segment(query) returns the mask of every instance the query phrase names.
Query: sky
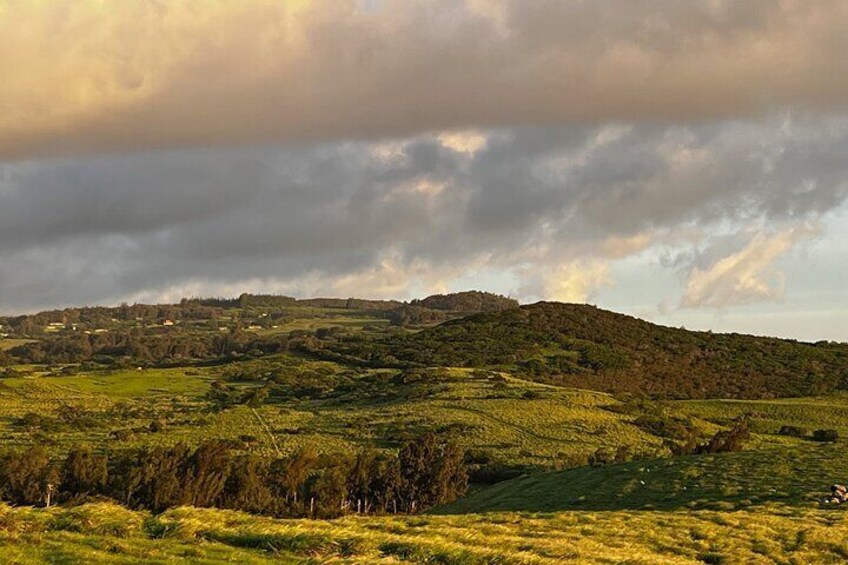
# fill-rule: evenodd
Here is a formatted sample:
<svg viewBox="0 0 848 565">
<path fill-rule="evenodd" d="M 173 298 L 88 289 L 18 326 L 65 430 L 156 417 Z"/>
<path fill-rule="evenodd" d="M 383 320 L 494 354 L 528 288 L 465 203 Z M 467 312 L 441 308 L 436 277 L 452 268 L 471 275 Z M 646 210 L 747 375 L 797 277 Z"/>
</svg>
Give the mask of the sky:
<svg viewBox="0 0 848 565">
<path fill-rule="evenodd" d="M 0 0 L 0 312 L 10 314 L 75 305 L 176 301 L 185 296 L 235 296 L 242 292 L 403 299 L 474 288 L 506 294 L 525 302 L 548 300 L 590 303 L 668 325 L 816 340 L 848 340 L 848 3 L 841 0 L 537 0 L 184 0 Z"/>
</svg>

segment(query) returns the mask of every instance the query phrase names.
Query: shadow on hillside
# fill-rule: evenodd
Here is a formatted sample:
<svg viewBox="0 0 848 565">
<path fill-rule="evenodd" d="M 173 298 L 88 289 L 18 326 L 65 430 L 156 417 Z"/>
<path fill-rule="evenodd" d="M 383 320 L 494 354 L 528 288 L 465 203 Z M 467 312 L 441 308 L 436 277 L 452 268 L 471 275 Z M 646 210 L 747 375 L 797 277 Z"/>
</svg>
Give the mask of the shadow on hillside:
<svg viewBox="0 0 848 565">
<path fill-rule="evenodd" d="M 522 477 L 486 488 L 450 505 L 434 510 L 435 514 L 449 514 L 509 511 L 548 512 L 571 510 L 610 511 L 617 510 L 650 510 L 699 509 L 732 510 L 770 503 L 779 503 L 794 506 L 813 504 L 828 491 L 830 484 L 848 481 L 848 454 L 839 446 L 802 446 L 789 448 L 714 455 L 691 456 L 636 462 L 599 467 L 588 467 Z"/>
</svg>

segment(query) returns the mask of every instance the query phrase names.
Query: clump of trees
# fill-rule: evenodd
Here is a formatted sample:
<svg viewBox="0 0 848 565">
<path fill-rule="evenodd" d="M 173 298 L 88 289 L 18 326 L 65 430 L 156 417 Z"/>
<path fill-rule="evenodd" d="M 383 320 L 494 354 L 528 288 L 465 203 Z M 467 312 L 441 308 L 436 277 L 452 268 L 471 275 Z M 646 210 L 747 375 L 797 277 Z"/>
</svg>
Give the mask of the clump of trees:
<svg viewBox="0 0 848 565">
<path fill-rule="evenodd" d="M 402 305 L 388 312 L 390 323 L 395 326 L 421 325 L 442 322 L 449 319 L 473 313 L 502 311 L 519 307 L 518 301 L 501 295 L 478 291 L 468 291 L 458 293 L 434 295 Z"/>
<path fill-rule="evenodd" d="M 387 315 L 391 325 L 396 326 L 422 325 L 442 322 L 450 318 L 449 313 L 442 310 L 438 310 L 410 305 L 405 305 L 390 311 Z"/>
<path fill-rule="evenodd" d="M 322 455 L 304 449 L 284 458 L 270 459 L 233 451 L 230 442 L 217 440 L 204 443 L 194 449 L 185 445 L 109 453 L 96 453 L 87 448 L 75 448 L 61 461 L 51 461 L 45 448 L 34 447 L 24 451 L 6 451 L 0 455 L 0 499 L 13 504 L 36 505 L 76 501 L 90 497 L 109 497 L 129 507 L 159 511 L 182 505 L 225 508 L 283 517 L 333 517 L 348 513 L 414 513 L 455 500 L 466 492 L 468 481 L 464 451 L 455 443 L 429 433 L 405 444 L 395 457 L 365 449 L 353 457 L 338 455 Z"/>
<path fill-rule="evenodd" d="M 501 311 L 519 307 L 519 301 L 501 295 L 479 291 L 466 291 L 457 293 L 432 295 L 420 300 L 413 300 L 410 304 L 417 307 L 422 307 L 427 309 L 469 313 Z"/>
</svg>

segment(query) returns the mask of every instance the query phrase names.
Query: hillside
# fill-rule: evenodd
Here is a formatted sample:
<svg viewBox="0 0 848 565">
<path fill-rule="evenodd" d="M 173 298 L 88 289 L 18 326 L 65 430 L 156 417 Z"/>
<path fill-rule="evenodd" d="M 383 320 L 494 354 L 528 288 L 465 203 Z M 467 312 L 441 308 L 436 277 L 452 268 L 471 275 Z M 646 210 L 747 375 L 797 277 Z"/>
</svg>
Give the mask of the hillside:
<svg viewBox="0 0 848 565">
<path fill-rule="evenodd" d="M 350 336 L 327 343 L 324 351 L 341 360 L 376 366 L 431 366 L 498 367 L 540 382 L 616 393 L 627 392 L 663 398 L 765 398 L 815 395 L 848 388 L 848 345 L 823 342 L 815 344 L 735 334 L 718 334 L 665 327 L 627 316 L 584 305 L 543 302 L 504 311 L 479 314 L 445 323 L 413 334 L 396 334 L 374 339 L 363 336 Z"/>
<path fill-rule="evenodd" d="M 649 461 L 638 461 L 599 467 L 584 467 L 521 477 L 486 488 L 441 509 L 438 513 L 455 514 L 510 511 L 549 512 L 572 510 L 608 511 L 613 510 L 670 510 L 685 509 L 735 510 L 776 503 L 788 506 L 815 506 L 832 482 L 844 480 L 848 458 L 843 449 L 834 449 L 834 445 L 761 446 L 758 450 L 722 454 L 679 457 Z"/>
<path fill-rule="evenodd" d="M 54 454 L 64 453 L 81 442 L 97 448 L 130 448 L 187 443 L 194 446 L 204 439 L 217 438 L 243 443 L 249 452 L 264 456 L 310 448 L 322 453 L 354 453 L 364 445 L 385 450 L 396 449 L 403 441 L 428 431 L 452 435 L 486 468 L 545 469 L 584 464 L 599 447 L 612 451 L 625 446 L 631 455 L 658 452 L 663 440 L 632 424 L 636 416 L 608 409 L 620 404 L 605 394 L 551 387 L 500 375 L 476 374 L 472 371 L 439 369 L 401 373 L 374 371 L 352 376 L 334 364 L 280 356 L 229 364 L 224 367 L 83 372 L 77 375 L 12 377 L 0 379 L 0 440 L 7 446 L 50 445 Z M 260 403 L 247 404 L 236 402 L 221 408 L 209 396 L 217 382 L 240 394 L 266 389 L 272 393 Z M 715 428 L 704 423 L 705 434 Z M 258 372 L 264 380 L 251 381 Z M 156 421 L 157 431 L 149 428 Z"/>
<path fill-rule="evenodd" d="M 72 309 L 3 320 L 12 334 L 0 354 L 0 497 L 0 553 L 15 563 L 79 562 L 336 563 L 555 564 L 566 558 L 580 563 L 745 563 L 840 562 L 848 552 L 848 524 L 841 509 L 821 510 L 814 503 L 830 483 L 843 481 L 848 457 L 840 445 L 812 442 L 814 429 L 848 436 L 848 394 L 837 392 L 846 382 L 846 346 L 671 329 L 588 306 L 548 303 L 516 307 L 505 298 L 477 293 L 461 293 L 406 303 L 245 295 L 235 299 L 192 299 L 173 305 Z M 438 468 L 440 447 L 420 465 L 398 454 L 428 435 L 451 447 L 455 486 L 464 490 L 463 475 L 470 477 L 471 495 L 456 501 L 457 489 L 426 515 L 408 505 L 355 510 L 361 498 L 382 500 L 408 493 L 412 480 L 414 469 Z M 752 432 L 738 453 L 689 455 L 716 435 L 742 423 Z M 20 505 L 43 504 L 47 484 L 55 485 L 58 507 L 34 509 Z M 453 320 L 465 308 L 496 309 Z M 798 437 L 779 434 L 786 425 L 806 430 Z M 188 504 L 212 505 L 222 509 L 181 507 Z M 80 482 L 91 469 L 95 482 Z"/>
<path fill-rule="evenodd" d="M 586 305 L 545 302 L 517 307 L 511 299 L 486 293 L 468 292 L 433 296 L 407 303 L 325 299 L 298 300 L 282 296 L 244 295 L 236 299 L 191 299 L 175 305 L 136 305 L 111 308 L 70 309 L 0 320 L 12 333 L 9 339 L 0 341 L 0 364 L 84 364 L 89 368 L 170 367 L 201 363 L 215 363 L 294 352 L 336 363 L 354 370 L 452 367 L 492 369 L 546 384 L 669 399 L 733 398 L 748 399 L 819 395 L 848 388 L 848 345 L 824 342 L 814 344 L 735 334 L 718 334 L 666 327 Z"/>
</svg>

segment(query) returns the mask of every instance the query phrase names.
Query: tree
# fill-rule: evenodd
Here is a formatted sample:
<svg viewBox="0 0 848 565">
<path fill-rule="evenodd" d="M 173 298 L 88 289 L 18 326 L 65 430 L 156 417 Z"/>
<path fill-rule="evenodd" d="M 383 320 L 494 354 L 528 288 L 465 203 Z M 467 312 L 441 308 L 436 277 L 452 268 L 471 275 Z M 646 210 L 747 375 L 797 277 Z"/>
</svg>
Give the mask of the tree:
<svg viewBox="0 0 848 565">
<path fill-rule="evenodd" d="M 103 493 L 108 480 L 108 460 L 107 456 L 93 453 L 89 447 L 81 447 L 71 450 L 63 463 L 61 484 L 63 493 L 70 496 L 85 496 Z"/>
<path fill-rule="evenodd" d="M 47 451 L 43 447 L 35 446 L 21 453 L 12 451 L 0 455 L 0 498 L 17 505 L 38 505 L 44 503 L 48 494 L 58 481 L 58 476 L 55 470 L 51 467 Z"/>
<path fill-rule="evenodd" d="M 404 445 L 398 456 L 402 481 L 401 491 L 404 510 L 415 512 L 440 504 L 451 502 L 467 491 L 468 478 L 464 463 L 465 453 L 454 441 L 441 441 L 434 433 L 428 433 L 423 436 Z"/>
<path fill-rule="evenodd" d="M 234 460 L 230 468 L 230 473 L 224 489 L 222 505 L 227 508 L 231 508 L 249 512 L 262 513 L 270 509 L 273 503 L 273 495 L 268 483 L 268 463 L 253 455 L 245 455 Z"/>
<path fill-rule="evenodd" d="M 278 460 L 272 463 L 270 478 L 273 488 L 277 491 L 278 495 L 283 497 L 287 505 L 291 505 L 296 512 L 297 503 L 302 502 L 307 480 L 317 463 L 317 455 L 313 449 L 303 448 L 286 458 Z"/>
<path fill-rule="evenodd" d="M 324 469 L 321 473 L 315 476 L 310 487 L 310 495 L 314 498 L 316 503 L 314 508 L 316 516 L 326 518 L 340 516 L 344 511 L 344 505 L 348 498 L 347 481 L 347 469 L 343 462 Z"/>
</svg>

